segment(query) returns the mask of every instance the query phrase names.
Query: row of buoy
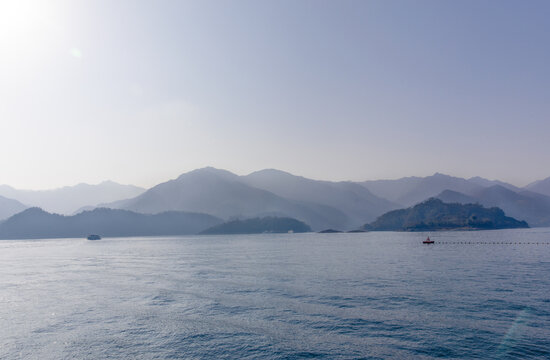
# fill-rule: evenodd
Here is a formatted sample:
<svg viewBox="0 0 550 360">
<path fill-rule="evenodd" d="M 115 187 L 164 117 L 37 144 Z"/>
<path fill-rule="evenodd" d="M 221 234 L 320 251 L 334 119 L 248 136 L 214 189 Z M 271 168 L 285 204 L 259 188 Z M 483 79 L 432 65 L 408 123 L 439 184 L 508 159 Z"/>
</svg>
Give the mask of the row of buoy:
<svg viewBox="0 0 550 360">
<path fill-rule="evenodd" d="M 435 244 L 460 244 L 473 245 L 477 244 L 488 245 L 550 245 L 550 242 L 452 242 L 436 241 Z"/>
</svg>

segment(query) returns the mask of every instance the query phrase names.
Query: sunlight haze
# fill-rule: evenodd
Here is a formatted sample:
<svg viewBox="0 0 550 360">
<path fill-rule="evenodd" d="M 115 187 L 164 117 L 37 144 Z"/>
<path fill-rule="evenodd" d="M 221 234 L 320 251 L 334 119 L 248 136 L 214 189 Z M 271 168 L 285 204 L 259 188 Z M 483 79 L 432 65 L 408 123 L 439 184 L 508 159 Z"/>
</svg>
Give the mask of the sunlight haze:
<svg viewBox="0 0 550 360">
<path fill-rule="evenodd" d="M 148 187 L 205 165 L 223 168 L 242 175 L 265 168 L 276 168 L 319 180 L 360 180 L 432 175 L 435 171 L 463 177 L 481 176 L 521 185 L 548 177 L 550 119 L 550 48 L 548 44 L 550 3 L 542 1 L 392 1 L 276 1 L 272 2 L 244 1 L 1 1 L 0 5 L 0 183 L 27 189 L 45 189 L 84 182 L 96 184 L 106 179 Z"/>
</svg>

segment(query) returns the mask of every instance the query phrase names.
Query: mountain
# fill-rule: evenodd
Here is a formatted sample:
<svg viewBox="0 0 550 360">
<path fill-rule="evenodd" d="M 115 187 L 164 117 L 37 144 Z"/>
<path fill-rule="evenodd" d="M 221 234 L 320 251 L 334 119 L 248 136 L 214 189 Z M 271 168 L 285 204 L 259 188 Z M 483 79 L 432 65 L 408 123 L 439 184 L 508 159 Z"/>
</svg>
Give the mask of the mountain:
<svg viewBox="0 0 550 360">
<path fill-rule="evenodd" d="M 275 169 L 267 169 L 242 177 L 242 181 L 251 186 L 268 191 L 279 196 L 296 201 L 308 203 L 314 203 L 332 207 L 341 211 L 349 217 L 349 221 L 343 228 L 354 228 L 367 221 L 373 220 L 382 213 L 399 207 L 399 205 L 374 195 L 365 187 L 353 182 L 333 182 L 312 180 Z"/>
<path fill-rule="evenodd" d="M 248 234 L 271 233 L 284 233 L 293 232 L 295 233 L 310 232 L 311 228 L 306 224 L 293 218 L 271 217 L 266 217 L 262 218 L 257 218 L 242 220 L 236 220 L 217 225 L 214 226 L 201 232 L 201 234 Z"/>
<path fill-rule="evenodd" d="M 372 193 L 377 196 L 387 199 L 393 202 L 397 202 L 399 198 L 413 191 L 424 178 L 420 177 L 404 177 L 404 178 L 388 180 L 371 180 L 358 183 L 367 188 Z"/>
<path fill-rule="evenodd" d="M 485 208 L 478 204 L 471 204 L 445 203 L 438 199 L 432 198 L 409 208 L 391 211 L 381 216 L 373 223 L 364 225 L 364 229 L 374 231 L 423 231 L 446 230 L 481 230 L 494 229 L 525 228 L 529 225 L 524 221 L 519 221 L 511 217 L 506 216 L 504 212 L 500 209 L 495 207 L 491 208 Z"/>
<path fill-rule="evenodd" d="M 413 177 L 394 180 L 379 180 L 374 182 L 370 181 L 360 183 L 376 195 L 381 196 L 386 195 L 386 198 L 404 206 L 411 206 L 432 197 L 436 196 L 445 190 L 450 190 L 468 194 L 480 190 L 483 186 L 465 179 L 438 173 L 434 175 L 422 178 Z M 390 193 L 392 195 L 387 197 Z"/>
<path fill-rule="evenodd" d="M 484 187 L 490 187 L 495 185 L 499 185 L 515 192 L 521 191 L 521 188 L 518 187 L 508 183 L 497 180 L 490 180 L 477 176 L 478 177 L 473 177 L 467 180 L 470 182 L 478 185 Z"/>
<path fill-rule="evenodd" d="M 4 196 L 21 202 L 30 206 L 44 208 L 46 211 L 63 214 L 71 214 L 83 207 L 92 205 L 93 206 L 103 203 L 134 197 L 144 192 L 146 189 L 131 185 L 123 185 L 110 181 L 106 181 L 96 185 L 81 184 L 50 190 L 18 190 L 6 185 L 0 186 L 0 196 Z"/>
<path fill-rule="evenodd" d="M 546 196 L 550 196 L 550 177 L 547 178 L 542 180 L 536 181 L 524 187 L 526 188 L 523 189 L 530 191 L 546 195 Z"/>
<path fill-rule="evenodd" d="M 436 197 L 446 202 L 471 203 L 479 203 L 485 206 L 495 206 L 500 207 L 511 216 L 528 221 L 531 226 L 550 226 L 550 219 L 548 207 L 548 201 L 550 201 L 550 178 L 532 183 L 523 189 L 513 185 L 497 180 L 490 180 L 480 177 L 475 177 L 464 179 L 437 173 L 427 177 L 410 177 L 394 180 L 385 180 L 367 181 L 360 183 L 374 194 L 405 206 L 411 206 L 432 197 Z"/>
<path fill-rule="evenodd" d="M 27 206 L 16 200 L 11 199 L 1 196 L 0 197 L 0 220 L 3 220 L 9 217 L 26 209 L 28 207 Z"/>
<path fill-rule="evenodd" d="M 545 209 L 545 201 L 533 193 L 529 195 L 524 191 L 512 185 L 496 180 L 489 180 L 479 177 L 465 179 L 437 173 L 427 177 L 410 177 L 394 180 L 367 181 L 362 183 L 321 181 L 309 179 L 278 170 L 268 169 L 255 172 L 245 176 L 239 176 L 230 172 L 209 167 L 192 171 L 181 175 L 177 178 L 160 184 L 138 195 L 114 201 L 104 201 L 95 206 L 129 210 L 140 213 L 153 214 L 168 211 L 183 211 L 209 214 L 226 220 L 232 220 L 270 216 L 295 218 L 308 224 L 316 231 L 328 228 L 347 229 L 355 229 L 365 223 L 372 221 L 382 214 L 392 209 L 411 206 L 432 197 L 438 197 L 448 201 L 463 203 L 470 202 L 478 202 L 492 206 L 500 206 L 509 213 L 522 219 L 526 219 L 534 226 L 541 226 L 547 223 L 545 212 L 536 216 L 536 209 Z M 500 195 L 510 198 L 510 192 L 520 194 L 530 203 L 539 202 L 532 215 L 526 217 L 513 205 L 517 200 L 497 200 L 493 198 L 485 203 L 480 201 L 479 194 L 490 197 L 490 193 L 483 190 L 498 186 L 509 191 Z M 94 206 L 88 206 L 80 210 L 92 210 Z"/>
<path fill-rule="evenodd" d="M 92 211 L 87 211 L 71 216 L 66 216 L 48 213 L 38 208 L 30 208 L 9 218 L 0 224 L 0 239 L 62 238 L 72 237 L 83 238 L 90 234 L 99 234 L 106 237 L 129 236 L 160 236 L 194 234 L 222 222 L 221 220 L 212 216 L 203 214 L 179 212 L 166 212 L 154 215 L 148 215 L 122 210 L 99 208 Z"/>
<path fill-rule="evenodd" d="M 428 198 L 433 197 L 445 190 L 451 190 L 467 194 L 477 191 L 483 188 L 479 185 L 470 182 L 464 179 L 437 173 L 433 175 L 425 178 L 420 181 L 414 189 L 400 197 L 397 202 L 406 206 L 410 206 L 418 203 Z"/>
<path fill-rule="evenodd" d="M 134 198 L 104 205 L 108 207 L 124 209 L 142 213 L 152 214 L 164 211 L 189 211 L 210 214 L 227 220 L 232 219 L 271 216 L 291 217 L 305 222 L 315 228 L 323 228 L 327 226 L 341 226 L 349 223 L 349 218 L 339 209 L 324 205 L 290 200 L 244 183 L 240 177 L 227 171 L 210 168 L 203 168 L 186 173 L 173 180 L 162 183 L 148 190 L 144 193 Z"/>
<path fill-rule="evenodd" d="M 517 219 L 525 220 L 532 226 L 550 226 L 550 197 L 537 193 L 526 191 L 515 192 L 500 185 L 495 185 L 490 187 L 481 189 L 475 192 L 471 195 L 467 195 L 445 191 L 436 197 L 444 201 L 450 201 L 460 203 L 478 203 L 484 206 L 501 208 L 509 215 Z"/>
<path fill-rule="evenodd" d="M 466 195 L 455 191 L 449 190 L 445 190 L 438 195 L 435 197 L 446 203 L 457 203 L 466 204 L 473 203 L 471 204 L 478 203 L 479 203 L 479 200 L 471 196 Z"/>
</svg>

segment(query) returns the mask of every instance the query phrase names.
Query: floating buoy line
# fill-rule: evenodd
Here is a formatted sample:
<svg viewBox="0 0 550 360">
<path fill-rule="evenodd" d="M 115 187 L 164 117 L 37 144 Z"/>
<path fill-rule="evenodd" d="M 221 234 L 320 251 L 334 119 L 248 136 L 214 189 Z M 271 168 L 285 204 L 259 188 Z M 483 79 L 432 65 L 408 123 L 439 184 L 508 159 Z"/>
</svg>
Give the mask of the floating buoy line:
<svg viewBox="0 0 550 360">
<path fill-rule="evenodd" d="M 460 245 L 550 245 L 550 242 L 468 242 L 446 241 L 435 241 L 431 244 L 439 244 Z"/>
</svg>

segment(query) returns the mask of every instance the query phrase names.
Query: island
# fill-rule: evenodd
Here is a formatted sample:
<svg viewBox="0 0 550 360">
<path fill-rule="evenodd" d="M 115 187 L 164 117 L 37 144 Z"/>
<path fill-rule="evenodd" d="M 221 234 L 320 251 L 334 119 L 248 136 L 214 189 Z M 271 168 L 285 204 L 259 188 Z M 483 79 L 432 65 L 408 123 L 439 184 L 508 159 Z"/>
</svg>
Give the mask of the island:
<svg viewBox="0 0 550 360">
<path fill-rule="evenodd" d="M 261 218 L 255 218 L 240 220 L 235 220 L 223 223 L 209 228 L 200 233 L 209 235 L 220 234 L 249 234 L 272 233 L 296 233 L 311 232 L 310 226 L 303 222 L 290 217 L 265 217 Z"/>
<path fill-rule="evenodd" d="M 431 198 L 410 208 L 395 210 L 386 213 L 370 224 L 365 224 L 362 228 L 369 231 L 426 231 L 449 230 L 481 230 L 500 229 L 529 228 L 527 222 L 514 219 L 505 215 L 504 211 L 498 207 L 486 208 L 478 204 L 445 203 L 439 199 Z"/>
<path fill-rule="evenodd" d="M 318 232 L 320 233 L 342 233 L 342 231 L 334 229 L 326 229 L 324 230 Z"/>
</svg>

